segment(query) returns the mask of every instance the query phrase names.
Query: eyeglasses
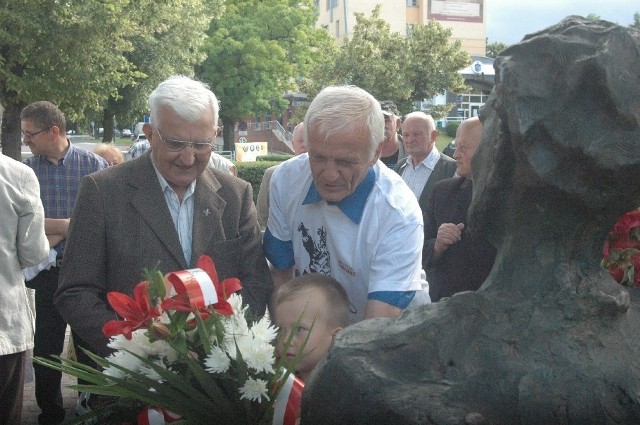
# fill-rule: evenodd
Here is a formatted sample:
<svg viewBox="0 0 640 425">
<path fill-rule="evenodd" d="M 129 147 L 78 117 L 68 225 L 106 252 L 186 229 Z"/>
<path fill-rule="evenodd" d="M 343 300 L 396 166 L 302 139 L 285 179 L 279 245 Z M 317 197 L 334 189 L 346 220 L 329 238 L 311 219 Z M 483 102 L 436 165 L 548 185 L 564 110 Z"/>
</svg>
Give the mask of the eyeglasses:
<svg viewBox="0 0 640 425">
<path fill-rule="evenodd" d="M 27 132 L 21 129 L 21 133 L 25 138 L 32 139 L 39 134 L 44 132 L 47 131 L 53 127 L 54 126 L 49 126 L 49 127 L 33 133 Z"/>
<path fill-rule="evenodd" d="M 161 141 L 164 145 L 165 149 L 171 152 L 178 152 L 182 151 L 185 147 L 189 146 L 194 152 L 199 153 L 206 153 L 212 150 L 213 146 L 213 143 L 207 141 L 193 142 L 182 141 L 174 139 L 170 139 L 164 140 L 158 129 L 156 127 L 156 131 Z"/>
</svg>

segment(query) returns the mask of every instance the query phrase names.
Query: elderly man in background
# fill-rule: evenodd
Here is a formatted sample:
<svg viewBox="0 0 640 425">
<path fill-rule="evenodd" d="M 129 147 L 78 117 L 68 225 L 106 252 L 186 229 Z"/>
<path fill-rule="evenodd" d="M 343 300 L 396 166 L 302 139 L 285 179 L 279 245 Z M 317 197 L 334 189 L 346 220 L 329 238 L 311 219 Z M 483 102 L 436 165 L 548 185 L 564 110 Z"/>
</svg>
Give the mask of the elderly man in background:
<svg viewBox="0 0 640 425">
<path fill-rule="evenodd" d="M 275 165 L 266 169 L 261 182 L 257 198 L 258 221 L 263 229 L 266 227 L 269 213 L 269 187 L 272 175 L 277 165 Z M 292 146 L 296 156 L 307 152 L 307 149 L 304 143 L 303 132 L 303 123 L 299 123 L 294 129 L 292 136 Z"/>
<path fill-rule="evenodd" d="M 398 134 L 402 122 L 399 112 L 395 103 L 391 101 L 380 102 L 385 121 L 384 139 L 381 148 L 380 160 L 391 169 L 394 169 L 400 160 L 404 159 L 406 155 L 402 139 Z"/>
<path fill-rule="evenodd" d="M 108 292 L 115 291 L 130 294 L 141 279 L 143 269 L 157 268 L 164 273 L 192 268 L 201 255 L 213 257 L 220 280 L 236 276 L 243 283 L 242 295 L 255 314 L 262 315 L 272 291 L 272 284 L 261 246 L 261 233 L 249 183 L 208 166 L 213 145 L 218 129 L 218 100 L 205 84 L 183 76 L 174 76 L 160 83 L 150 96 L 151 122 L 142 127 L 151 145 L 151 150 L 139 158 L 85 178 L 82 183 L 77 206 L 72 219 L 65 263 L 56 297 L 56 305 L 70 325 L 89 345 L 91 349 L 103 356 L 109 354 L 108 341 L 102 332 L 103 324 L 117 317 L 104 300 Z"/>
<path fill-rule="evenodd" d="M 375 317 L 396 317 L 411 304 L 428 303 L 428 295 L 423 289 L 426 285 L 421 267 L 421 254 L 423 242 L 423 220 L 417 201 L 401 178 L 378 160 L 384 135 L 384 118 L 379 102 L 364 90 L 351 86 L 324 88 L 311 103 L 304 120 L 304 139 L 309 153 L 284 161 L 274 172 L 270 188 L 270 212 L 264 239 L 265 254 L 273 266 L 274 281 L 279 283 L 305 273 L 320 273 L 331 275 L 345 287 L 351 304 L 351 323 Z"/>
<path fill-rule="evenodd" d="M 33 316 L 21 269 L 34 266 L 47 257 L 49 246 L 45 232 L 44 210 L 40 197 L 40 187 L 34 171 L 26 165 L 0 154 L 0 211 L 2 211 L 2 225 L 0 231 L 0 287 L 2 294 L 0 298 L 0 372 L 0 424 L 20 424 L 23 398 L 24 373 L 27 353 L 34 346 Z M 3 110 L 0 105 L 0 125 Z"/>
<path fill-rule="evenodd" d="M 70 217 L 75 207 L 81 179 L 85 176 L 108 166 L 107 161 L 95 154 L 72 144 L 66 137 L 66 120 L 62 111 L 49 101 L 37 101 L 25 107 L 21 112 L 21 128 L 24 144 L 28 146 L 34 155 L 24 162 L 34 170 L 39 181 L 41 198 L 45 212 L 45 229 L 51 246 L 56 252 L 55 265 L 38 273 L 35 277 L 27 282 L 28 287 L 35 289 L 36 313 L 36 325 L 33 356 L 48 357 L 61 354 L 63 349 L 67 325 L 55 307 L 53 297 L 59 283 L 59 276 L 64 259 Z M 38 418 L 39 424 L 59 424 L 64 420 L 65 414 L 62 397 L 61 386 L 62 372 L 34 363 L 35 387 L 36 402 L 42 411 Z"/>
<path fill-rule="evenodd" d="M 493 265 L 496 249 L 483 238 L 466 230 L 467 214 L 472 197 L 473 183 L 471 169 L 471 162 L 482 137 L 482 125 L 477 116 L 463 121 L 456 131 L 456 149 L 454 156 L 457 166 L 456 177 L 442 180 L 435 185 L 427 206 L 425 217 L 425 243 L 423 253 L 423 263 L 430 277 L 430 295 L 433 302 L 462 291 L 477 290 L 487 277 Z"/>
<path fill-rule="evenodd" d="M 424 215 L 427 200 L 436 182 L 453 176 L 457 166 L 454 160 L 448 156 L 440 153 L 435 145 L 438 134 L 434 120 L 430 115 L 417 111 L 407 115 L 402 124 L 403 141 L 408 157 L 399 163 L 396 170 L 415 194 Z"/>
</svg>

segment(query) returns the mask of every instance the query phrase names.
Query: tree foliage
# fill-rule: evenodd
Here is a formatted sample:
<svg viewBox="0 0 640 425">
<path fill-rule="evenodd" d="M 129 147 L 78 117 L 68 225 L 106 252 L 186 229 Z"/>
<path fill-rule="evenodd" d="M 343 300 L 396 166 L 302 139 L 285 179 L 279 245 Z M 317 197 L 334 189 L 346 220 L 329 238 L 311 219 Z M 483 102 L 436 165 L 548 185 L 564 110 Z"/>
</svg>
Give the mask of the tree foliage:
<svg viewBox="0 0 640 425">
<path fill-rule="evenodd" d="M 104 140 L 110 140 L 114 119 L 120 122 L 129 124 L 136 118 L 148 112 L 147 97 L 157 84 L 172 74 L 194 75 L 194 65 L 202 61 L 204 56 L 200 49 L 205 39 L 205 32 L 214 18 L 220 15 L 223 10 L 223 0 L 172 0 L 160 2 L 153 0 L 139 0 L 129 5 L 129 15 L 136 18 L 127 20 L 126 25 L 133 25 L 137 30 L 128 37 L 133 49 L 123 54 L 135 71 L 129 84 L 122 86 L 102 104 L 102 126 L 105 130 L 103 136 Z"/>
<path fill-rule="evenodd" d="M 499 53 L 506 49 L 506 48 L 510 46 L 502 42 L 490 42 L 492 43 L 487 43 L 486 48 L 486 56 L 492 58 L 496 58 Z"/>
<path fill-rule="evenodd" d="M 299 90 L 297 77 L 304 75 L 317 59 L 312 52 L 324 45 L 333 42 L 324 31 L 314 28 L 316 17 L 311 0 L 271 0 L 267 2 L 258 0 L 227 0 L 225 14 L 211 24 L 204 50 L 207 58 L 196 70 L 197 76 L 203 81 L 208 83 L 220 101 L 220 115 L 224 125 L 224 148 L 230 151 L 233 137 L 232 129 L 236 120 L 249 115 L 271 111 L 281 111 L 286 105 L 283 94 L 289 90 Z"/>
<path fill-rule="evenodd" d="M 20 158 L 20 126 L 19 113 L 24 106 L 35 100 L 49 100 L 55 103 L 71 118 L 81 117 L 87 106 L 96 106 L 109 96 L 115 93 L 117 87 L 131 83 L 132 66 L 122 54 L 133 49 L 126 36 L 133 30 L 128 25 L 121 25 L 124 19 L 123 12 L 128 2 L 107 2 L 96 0 L 71 0 L 63 2 L 43 0 L 5 0 L 0 18 L 0 101 L 6 109 L 2 132 L 3 152 L 15 158 Z"/>
<path fill-rule="evenodd" d="M 635 12 L 634 15 L 634 20 L 633 24 L 630 25 L 630 27 L 640 30 L 640 12 Z"/>
<path fill-rule="evenodd" d="M 470 56 L 462 49 L 459 41 L 451 42 L 451 30 L 443 28 L 439 23 L 432 21 L 420 26 L 414 26 L 407 37 L 403 37 L 398 33 L 392 33 L 389 25 L 380 15 L 381 6 L 376 6 L 368 18 L 362 13 L 355 13 L 356 23 L 352 34 L 334 55 L 334 59 L 316 68 L 311 80 L 310 93 L 314 94 L 326 85 L 349 84 L 358 86 L 368 91 L 376 98 L 382 100 L 389 99 L 395 101 L 405 113 L 411 108 L 412 103 L 430 98 L 446 90 L 455 91 L 464 90 L 464 81 L 458 71 L 470 63 Z"/>
</svg>

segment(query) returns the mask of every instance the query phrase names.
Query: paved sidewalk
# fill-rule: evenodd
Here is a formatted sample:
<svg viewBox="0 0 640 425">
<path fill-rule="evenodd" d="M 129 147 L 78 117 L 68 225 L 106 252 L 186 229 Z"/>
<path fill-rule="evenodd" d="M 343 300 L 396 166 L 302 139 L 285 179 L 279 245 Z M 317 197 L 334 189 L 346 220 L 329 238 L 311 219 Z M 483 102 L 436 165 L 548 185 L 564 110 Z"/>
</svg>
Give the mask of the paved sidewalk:
<svg viewBox="0 0 640 425">
<path fill-rule="evenodd" d="M 26 376 L 24 388 L 23 406 L 22 413 L 22 425 L 38 425 L 38 416 L 40 412 L 35 399 L 35 386 L 30 358 L 29 359 L 26 372 Z M 75 405 L 77 397 L 77 392 L 68 388 L 68 386 L 77 384 L 76 378 L 63 373 L 62 382 L 62 391 L 64 407 L 67 411 L 67 418 L 73 417 L 75 412 Z M 67 339 L 66 337 L 63 353 L 67 353 L 67 346 L 68 342 L 69 328 L 67 328 Z"/>
</svg>

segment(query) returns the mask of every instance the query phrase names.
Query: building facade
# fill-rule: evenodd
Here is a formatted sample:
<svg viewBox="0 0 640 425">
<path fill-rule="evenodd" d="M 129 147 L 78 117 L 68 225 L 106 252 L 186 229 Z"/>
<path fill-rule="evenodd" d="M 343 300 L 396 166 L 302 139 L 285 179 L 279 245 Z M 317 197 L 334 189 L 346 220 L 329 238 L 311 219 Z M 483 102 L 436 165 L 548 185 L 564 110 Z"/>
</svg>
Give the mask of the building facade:
<svg viewBox="0 0 640 425">
<path fill-rule="evenodd" d="M 389 23 L 391 31 L 399 33 L 406 36 L 414 25 L 421 25 L 431 20 L 436 20 L 444 27 L 452 30 L 452 40 L 461 40 L 463 49 L 471 55 L 484 56 L 486 52 L 486 0 L 314 0 L 319 14 L 316 26 L 325 29 L 340 43 L 351 34 L 356 23 L 354 13 L 359 12 L 369 16 L 377 4 L 381 4 L 381 16 Z"/>
</svg>

